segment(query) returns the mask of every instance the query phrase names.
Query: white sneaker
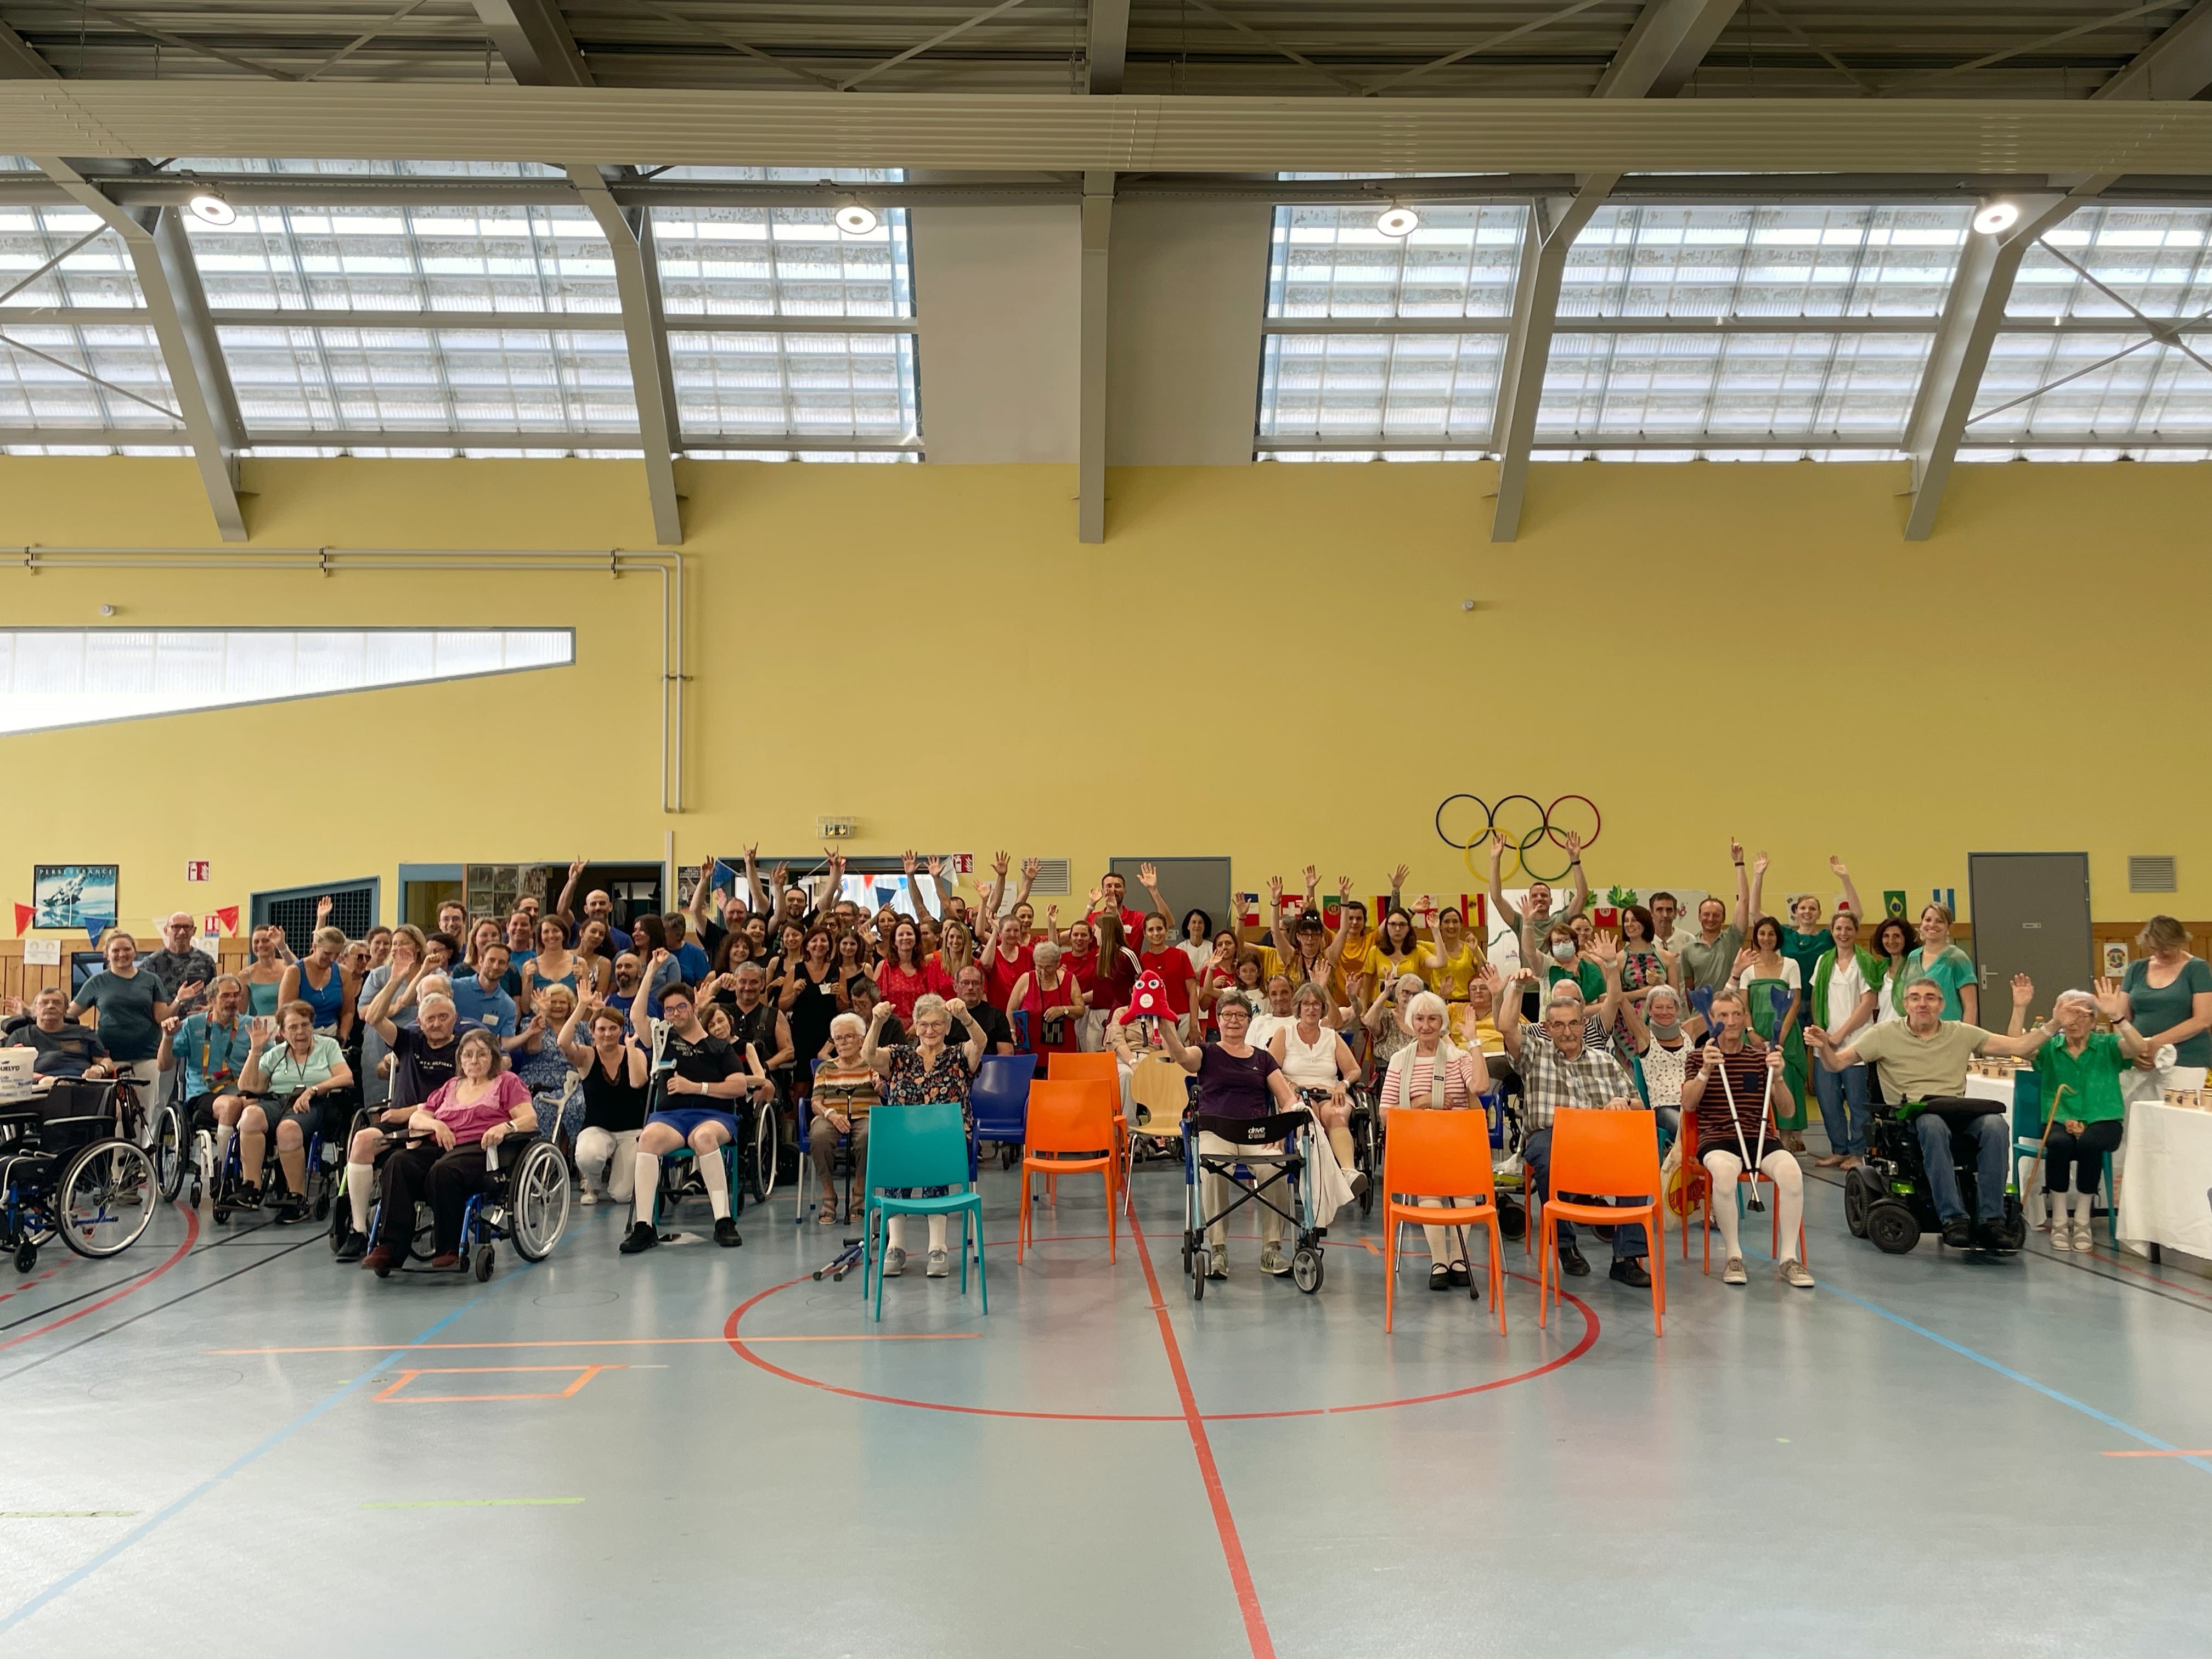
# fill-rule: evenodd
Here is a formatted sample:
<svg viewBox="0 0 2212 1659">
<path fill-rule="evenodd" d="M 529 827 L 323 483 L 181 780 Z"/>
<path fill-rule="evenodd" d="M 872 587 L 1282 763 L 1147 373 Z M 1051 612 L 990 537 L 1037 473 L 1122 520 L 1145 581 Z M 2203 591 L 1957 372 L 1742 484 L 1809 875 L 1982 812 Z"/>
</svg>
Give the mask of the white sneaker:
<svg viewBox="0 0 2212 1659">
<path fill-rule="evenodd" d="M 1741 1285 L 1747 1284 L 1747 1279 L 1744 1260 L 1739 1256 L 1732 1256 L 1728 1258 L 1724 1265 L 1723 1280 L 1725 1285 Z"/>
<path fill-rule="evenodd" d="M 947 1277 L 949 1273 L 949 1254 L 946 1249 L 938 1249 L 928 1251 L 924 1275 L 928 1278 L 939 1279 Z"/>
<path fill-rule="evenodd" d="M 1225 1245 L 1209 1246 L 1206 1277 L 1214 1279 L 1225 1279 L 1228 1276 Z"/>
<path fill-rule="evenodd" d="M 907 1254 L 903 1249 L 891 1246 L 886 1251 L 881 1269 L 884 1277 L 900 1276 L 903 1273 L 907 1260 Z"/>
<path fill-rule="evenodd" d="M 1796 1258 L 1786 1259 L 1779 1264 L 1777 1276 L 1794 1288 L 1814 1288 L 1814 1281 L 1808 1270 Z"/>
<path fill-rule="evenodd" d="M 592 1206 L 600 1202 L 599 1197 L 595 1189 L 586 1183 L 581 1187 L 579 1195 L 580 1205 Z"/>
<path fill-rule="evenodd" d="M 1271 1243 L 1264 1247 L 1261 1255 L 1259 1265 L 1263 1273 L 1279 1275 L 1290 1272 L 1290 1265 L 1279 1243 Z"/>
</svg>

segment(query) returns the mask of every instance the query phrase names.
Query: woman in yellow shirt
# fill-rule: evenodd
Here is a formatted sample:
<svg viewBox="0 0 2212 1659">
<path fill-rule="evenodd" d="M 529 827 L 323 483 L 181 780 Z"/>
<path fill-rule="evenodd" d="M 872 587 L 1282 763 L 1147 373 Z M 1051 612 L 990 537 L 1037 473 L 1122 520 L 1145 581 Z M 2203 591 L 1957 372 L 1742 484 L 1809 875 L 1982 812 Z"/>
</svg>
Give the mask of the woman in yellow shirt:
<svg viewBox="0 0 2212 1659">
<path fill-rule="evenodd" d="M 1453 1006 L 1468 1002 L 1470 988 L 1486 958 L 1466 930 L 1463 917 L 1458 908 L 1448 906 L 1437 915 L 1436 939 L 1424 957 L 1424 976 L 1431 988 Z"/>
</svg>

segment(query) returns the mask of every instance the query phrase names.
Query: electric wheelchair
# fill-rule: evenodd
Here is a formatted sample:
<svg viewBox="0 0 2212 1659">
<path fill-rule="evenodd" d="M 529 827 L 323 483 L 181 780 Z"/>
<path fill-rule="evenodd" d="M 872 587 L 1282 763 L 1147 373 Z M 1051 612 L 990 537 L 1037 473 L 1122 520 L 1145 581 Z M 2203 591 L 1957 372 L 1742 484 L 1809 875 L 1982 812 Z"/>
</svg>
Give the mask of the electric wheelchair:
<svg viewBox="0 0 2212 1659">
<path fill-rule="evenodd" d="M 1845 1224 L 1853 1237 L 1870 1239 L 1883 1253 L 1902 1255 L 1915 1249 L 1923 1232 L 1942 1231 L 1917 1130 L 1917 1116 L 1905 1118 L 1899 1106 L 1872 1107 L 1868 1152 L 1861 1165 L 1846 1175 L 1844 1201 Z M 1969 1217 L 1979 1216 L 1975 1150 L 1969 1127 L 1976 1117 L 2003 1115 L 1996 1102 L 1947 1097 L 1920 1104 L 1920 1113 L 1938 1113 L 1950 1127 L 1949 1144 L 1961 1203 Z M 2024 1248 L 2027 1227 L 2019 1195 L 2008 1182 L 2001 1218 L 1990 1224 L 1974 1223 L 1972 1249 L 2010 1254 Z M 2016 1168 L 2009 1151 L 2011 1133 L 2007 1121 L 2007 1169 Z"/>
</svg>

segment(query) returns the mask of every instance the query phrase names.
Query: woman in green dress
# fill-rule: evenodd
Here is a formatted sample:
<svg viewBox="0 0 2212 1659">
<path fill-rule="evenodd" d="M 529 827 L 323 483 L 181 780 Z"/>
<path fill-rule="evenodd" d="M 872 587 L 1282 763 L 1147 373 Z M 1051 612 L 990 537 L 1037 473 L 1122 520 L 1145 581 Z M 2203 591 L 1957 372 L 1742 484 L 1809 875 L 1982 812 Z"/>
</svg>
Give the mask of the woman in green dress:
<svg viewBox="0 0 2212 1659">
<path fill-rule="evenodd" d="M 1807 1122 L 1805 1103 L 1808 1070 L 1801 1026 L 1804 981 L 1797 963 L 1784 952 L 1784 927 L 1776 917 L 1760 916 L 1752 929 L 1750 944 L 1737 955 L 1735 983 L 1745 996 L 1753 1028 L 1761 1039 L 1782 1050 L 1785 1067 L 1777 1089 L 1787 1088 L 1789 1098 L 1772 1102 L 1774 1120 L 1788 1152 L 1803 1152 L 1802 1133 Z M 1776 998 L 1777 990 L 1787 993 L 1786 998 Z"/>
<path fill-rule="evenodd" d="M 1941 1018 L 1978 1024 L 1978 982 L 1972 959 L 1951 940 L 1952 914 L 1947 906 L 1933 902 L 1922 909 L 1919 919 L 1920 945 L 1905 961 L 1902 983 L 1908 986 L 1913 979 L 1926 977 L 1936 981 L 1945 991 Z"/>
</svg>

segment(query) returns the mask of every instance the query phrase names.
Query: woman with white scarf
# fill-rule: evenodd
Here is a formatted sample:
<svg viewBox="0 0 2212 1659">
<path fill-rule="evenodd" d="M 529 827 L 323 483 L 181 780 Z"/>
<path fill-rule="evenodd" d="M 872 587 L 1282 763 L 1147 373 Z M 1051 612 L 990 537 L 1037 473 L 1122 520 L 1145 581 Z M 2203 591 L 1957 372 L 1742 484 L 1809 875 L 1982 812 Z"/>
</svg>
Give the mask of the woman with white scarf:
<svg viewBox="0 0 2212 1659">
<path fill-rule="evenodd" d="M 1405 1016 L 1411 1039 L 1391 1056 L 1378 1102 L 1383 1110 L 1396 1107 L 1437 1109 L 1465 1109 L 1480 1107 L 1479 1097 L 1489 1088 L 1489 1075 L 1481 1053 L 1458 1048 L 1444 1036 L 1449 1011 L 1444 1000 L 1432 992 L 1424 992 L 1413 997 Z M 1433 1291 L 1472 1287 L 1463 1238 L 1448 1227 L 1424 1227 L 1432 1261 L 1429 1287 Z M 1420 1195 L 1421 1206 L 1439 1208 L 1473 1202 L 1473 1196 Z"/>
<path fill-rule="evenodd" d="M 1705 1028 L 1694 1012 L 1684 1022 L 1681 995 L 1674 987 L 1663 983 L 1649 988 L 1640 1007 L 1624 998 L 1620 1012 L 1642 1070 L 1647 1100 L 1661 1127 L 1670 1133 L 1680 1133 L 1683 1089 L 1695 1058 L 1695 1038 Z"/>
</svg>

